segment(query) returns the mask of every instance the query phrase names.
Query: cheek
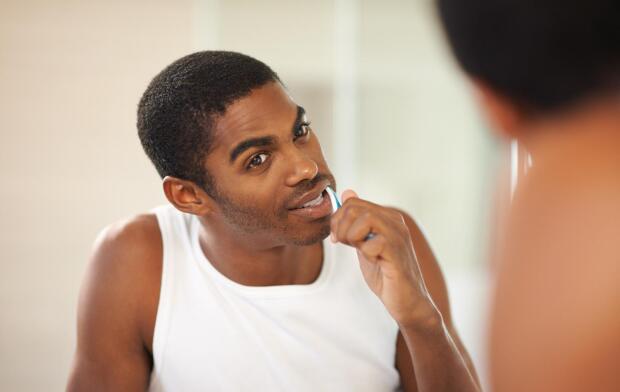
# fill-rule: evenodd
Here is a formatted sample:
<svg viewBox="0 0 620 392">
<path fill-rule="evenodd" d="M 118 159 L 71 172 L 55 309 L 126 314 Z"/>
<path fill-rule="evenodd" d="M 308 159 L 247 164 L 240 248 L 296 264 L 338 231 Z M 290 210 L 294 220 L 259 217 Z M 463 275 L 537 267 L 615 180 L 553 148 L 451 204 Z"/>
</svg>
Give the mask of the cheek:
<svg viewBox="0 0 620 392">
<path fill-rule="evenodd" d="M 317 164 L 321 164 L 325 167 L 325 160 L 321 145 L 318 140 L 315 134 L 309 141 L 307 147 L 309 155 L 314 159 Z"/>
<path fill-rule="evenodd" d="M 282 183 L 275 180 L 280 176 L 275 173 L 270 173 L 270 176 L 264 176 L 259 179 L 252 180 L 251 182 L 247 181 L 243 186 L 242 194 L 239 197 L 240 201 L 242 200 L 243 204 L 249 208 L 262 211 L 266 213 L 272 213 L 281 210 L 283 205 L 281 188 L 277 185 Z"/>
</svg>

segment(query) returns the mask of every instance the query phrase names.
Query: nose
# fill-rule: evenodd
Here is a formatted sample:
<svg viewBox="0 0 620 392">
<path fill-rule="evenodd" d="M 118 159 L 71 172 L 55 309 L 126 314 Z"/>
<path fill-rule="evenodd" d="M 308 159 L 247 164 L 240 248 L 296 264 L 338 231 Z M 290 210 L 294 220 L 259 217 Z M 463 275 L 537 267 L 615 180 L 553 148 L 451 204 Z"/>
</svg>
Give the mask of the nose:
<svg viewBox="0 0 620 392">
<path fill-rule="evenodd" d="M 312 180 L 317 176 L 318 172 L 318 166 L 316 162 L 308 156 L 302 155 L 297 155 L 291 163 L 290 169 L 288 174 L 286 178 L 286 185 L 291 187 L 295 186 L 302 181 L 307 180 Z"/>
</svg>

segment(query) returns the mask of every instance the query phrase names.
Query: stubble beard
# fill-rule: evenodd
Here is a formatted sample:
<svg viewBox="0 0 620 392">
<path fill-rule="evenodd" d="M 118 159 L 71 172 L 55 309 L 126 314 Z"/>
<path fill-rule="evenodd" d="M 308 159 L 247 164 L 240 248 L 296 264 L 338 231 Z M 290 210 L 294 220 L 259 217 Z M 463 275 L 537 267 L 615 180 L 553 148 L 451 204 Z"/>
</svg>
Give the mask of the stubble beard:
<svg viewBox="0 0 620 392">
<path fill-rule="evenodd" d="M 239 233 L 241 238 L 262 233 L 266 234 L 266 238 L 272 237 L 275 242 L 299 246 L 308 246 L 324 240 L 330 233 L 329 216 L 321 219 L 321 222 L 317 222 L 318 229 L 306 234 L 300 232 L 287 223 L 288 211 L 284 208 L 270 213 L 250 206 L 251 203 L 242 203 L 234 201 L 230 198 L 219 191 L 213 197 L 217 202 L 227 223 L 232 227 L 234 231 Z"/>
</svg>

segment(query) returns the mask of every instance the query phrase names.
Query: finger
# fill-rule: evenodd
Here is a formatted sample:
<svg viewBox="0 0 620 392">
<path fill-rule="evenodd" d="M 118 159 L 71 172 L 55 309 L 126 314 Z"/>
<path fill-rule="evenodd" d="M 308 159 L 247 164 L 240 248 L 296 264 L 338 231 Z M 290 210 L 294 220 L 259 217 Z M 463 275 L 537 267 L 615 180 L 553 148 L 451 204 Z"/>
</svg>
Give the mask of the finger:
<svg viewBox="0 0 620 392">
<path fill-rule="evenodd" d="M 346 244 L 352 244 L 347 241 L 347 234 L 350 228 L 354 223 L 357 219 L 359 215 L 364 213 L 363 210 L 358 207 L 354 206 L 347 206 L 347 208 L 343 209 L 340 219 L 338 220 L 336 228 L 333 232 L 337 240 Z"/>
<path fill-rule="evenodd" d="M 343 203 L 347 200 L 351 198 L 359 198 L 359 196 L 353 190 L 349 189 L 348 189 L 344 191 L 341 196 L 341 199 Z"/>
<path fill-rule="evenodd" d="M 398 265 L 402 264 L 398 261 L 404 260 L 404 256 L 410 252 L 402 252 L 404 249 L 395 248 L 395 246 L 384 234 L 376 234 L 370 239 L 362 242 L 357 249 L 367 260 L 374 262 L 382 260 L 389 264 Z"/>
<path fill-rule="evenodd" d="M 344 201 L 342 207 L 337 210 L 330 218 L 330 227 L 332 235 L 332 241 L 337 240 L 336 237 L 337 232 L 343 218 L 348 215 L 351 208 L 367 208 L 367 205 L 373 205 L 370 203 L 356 198 L 352 198 L 351 195 L 355 195 L 355 192 L 349 190 L 344 193 L 347 197 L 349 201 L 348 201 L 345 206 Z"/>
<path fill-rule="evenodd" d="M 345 235 L 347 242 L 354 245 L 354 246 L 359 247 L 361 243 L 369 239 L 369 235 L 373 232 L 373 227 L 378 225 L 374 223 L 373 216 L 369 211 L 365 211 L 359 215 L 351 225 L 347 231 Z"/>
<path fill-rule="evenodd" d="M 348 190 L 342 194 L 347 200 L 337 212 L 333 214 L 330 220 L 330 238 L 334 243 L 338 241 L 354 246 L 356 245 L 346 238 L 349 227 L 358 216 L 367 212 L 371 212 L 377 222 L 376 226 L 381 227 L 384 232 L 391 227 L 397 228 L 393 221 L 395 220 L 395 214 L 391 209 L 377 205 L 368 201 L 357 198 L 355 192 Z M 364 239 L 370 239 L 373 235 L 367 232 Z"/>
<path fill-rule="evenodd" d="M 390 222 L 386 221 L 385 217 L 372 209 L 359 206 L 350 206 L 345 214 L 340 221 L 337 229 L 334 233 L 338 241 L 357 248 L 365 241 L 372 239 L 378 233 L 383 233 L 388 236 L 392 231 Z"/>
<path fill-rule="evenodd" d="M 360 241 L 356 247 L 364 256 L 375 261 L 381 259 L 390 262 L 396 262 L 400 264 L 399 260 L 415 259 L 415 252 L 410 239 L 404 239 L 403 234 L 395 230 L 385 229 L 381 227 L 373 226 L 372 230 L 374 235 L 370 238 Z"/>
<path fill-rule="evenodd" d="M 382 235 L 376 234 L 374 237 L 366 241 L 362 242 L 358 248 L 358 250 L 364 257 L 370 261 L 376 261 L 380 259 L 386 259 L 385 251 L 387 244 L 386 238 Z"/>
</svg>

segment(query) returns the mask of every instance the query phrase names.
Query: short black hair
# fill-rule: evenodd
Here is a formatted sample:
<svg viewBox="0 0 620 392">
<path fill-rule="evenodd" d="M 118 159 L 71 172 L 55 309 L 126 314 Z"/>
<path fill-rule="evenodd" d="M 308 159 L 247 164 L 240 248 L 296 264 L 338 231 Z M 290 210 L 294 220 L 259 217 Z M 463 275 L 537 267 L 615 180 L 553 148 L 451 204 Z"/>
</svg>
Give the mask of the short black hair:
<svg viewBox="0 0 620 392">
<path fill-rule="evenodd" d="M 545 112 L 564 108 L 591 97 L 620 91 L 620 0 L 437 0 L 440 18 L 444 26 L 448 39 L 458 61 L 467 73 L 487 84 L 522 108 L 537 112 Z"/>
<path fill-rule="evenodd" d="M 239 53 L 227 51 L 201 51 L 181 58 L 169 65 L 150 82 L 138 105 L 137 118 L 138 133 L 142 146 L 161 177 L 172 176 L 192 181 L 212 195 L 215 190 L 212 178 L 204 167 L 204 159 L 212 145 L 212 130 L 217 116 L 224 114 L 228 106 L 237 100 L 246 96 L 253 90 L 270 82 L 281 82 L 277 74 L 268 66 L 255 58 Z"/>
</svg>

